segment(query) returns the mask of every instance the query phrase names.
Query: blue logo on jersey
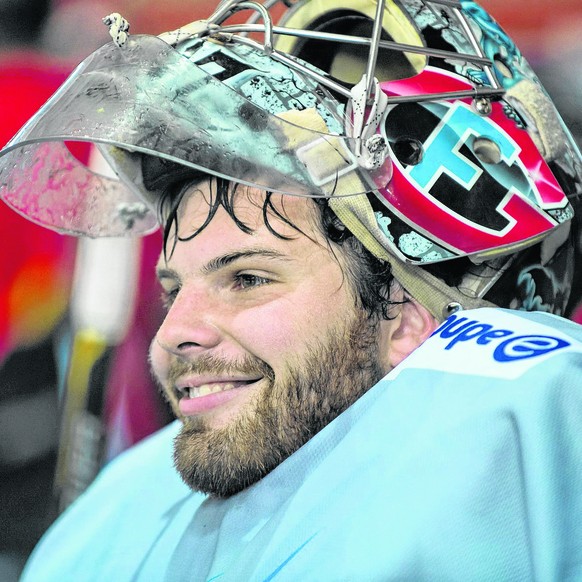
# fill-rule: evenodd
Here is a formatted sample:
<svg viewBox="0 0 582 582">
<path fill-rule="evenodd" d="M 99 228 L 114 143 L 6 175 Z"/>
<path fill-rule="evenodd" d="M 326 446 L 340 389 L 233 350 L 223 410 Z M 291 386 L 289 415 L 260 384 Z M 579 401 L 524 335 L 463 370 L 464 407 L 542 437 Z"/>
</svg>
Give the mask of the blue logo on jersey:
<svg viewBox="0 0 582 582">
<path fill-rule="evenodd" d="M 519 335 L 515 332 L 507 329 L 495 329 L 493 325 L 483 323 L 453 314 L 432 335 L 451 340 L 445 345 L 445 350 L 450 350 L 458 343 L 474 341 L 476 345 L 482 346 L 491 344 L 494 348 L 493 357 L 497 362 L 508 362 L 541 356 L 556 350 L 572 345 L 563 339 L 552 336 L 531 334 L 532 335 Z"/>
</svg>

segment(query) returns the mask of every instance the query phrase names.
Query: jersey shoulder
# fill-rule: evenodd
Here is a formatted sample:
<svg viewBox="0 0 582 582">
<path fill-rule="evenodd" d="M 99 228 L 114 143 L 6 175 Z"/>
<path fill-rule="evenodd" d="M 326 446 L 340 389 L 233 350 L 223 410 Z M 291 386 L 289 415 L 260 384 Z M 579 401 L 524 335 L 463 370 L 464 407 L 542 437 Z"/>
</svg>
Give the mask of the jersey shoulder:
<svg viewBox="0 0 582 582">
<path fill-rule="evenodd" d="M 572 375 L 579 373 L 582 366 L 582 326 L 558 316 L 539 312 L 531 313 L 499 309 L 485 308 L 475 310 L 461 311 L 452 315 L 435 330 L 429 339 L 406 360 L 406 368 L 423 369 L 433 373 L 438 372 L 467 375 L 477 377 L 513 380 L 534 371 L 539 377 L 556 372 L 559 367 L 568 366 L 567 373 Z"/>
</svg>

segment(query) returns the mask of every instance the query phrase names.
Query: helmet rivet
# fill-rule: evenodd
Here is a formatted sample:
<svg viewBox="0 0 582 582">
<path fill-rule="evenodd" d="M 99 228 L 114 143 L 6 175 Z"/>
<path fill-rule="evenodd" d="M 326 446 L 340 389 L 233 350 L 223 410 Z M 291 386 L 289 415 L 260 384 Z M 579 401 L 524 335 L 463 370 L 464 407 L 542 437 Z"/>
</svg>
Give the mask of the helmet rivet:
<svg viewBox="0 0 582 582">
<path fill-rule="evenodd" d="M 450 302 L 443 310 L 443 317 L 446 318 L 455 313 L 462 310 L 463 308 L 461 304 L 457 302 Z"/>
<path fill-rule="evenodd" d="M 360 165 L 369 170 L 379 168 L 385 161 L 388 154 L 388 145 L 385 139 L 380 134 L 375 134 L 366 140 L 364 144 L 365 154 L 360 161 Z"/>
<path fill-rule="evenodd" d="M 473 103 L 474 107 L 479 114 L 484 116 L 488 116 L 492 111 L 492 107 L 491 102 L 487 99 L 482 97 L 474 100 Z"/>
<path fill-rule="evenodd" d="M 487 137 L 480 136 L 474 139 L 472 147 L 474 153 L 481 162 L 488 164 L 499 164 L 502 160 L 502 154 L 500 146 L 493 140 Z"/>
</svg>

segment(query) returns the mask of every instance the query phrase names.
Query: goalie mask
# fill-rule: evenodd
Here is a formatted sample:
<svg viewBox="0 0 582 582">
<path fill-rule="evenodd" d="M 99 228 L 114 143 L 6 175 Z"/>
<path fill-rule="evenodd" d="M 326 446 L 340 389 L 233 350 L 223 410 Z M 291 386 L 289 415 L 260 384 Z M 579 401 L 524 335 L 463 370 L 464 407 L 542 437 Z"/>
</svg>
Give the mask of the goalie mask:
<svg viewBox="0 0 582 582">
<path fill-rule="evenodd" d="M 580 154 L 546 93 L 512 41 L 478 5 L 470 1 L 387 0 L 374 4 L 361 0 L 349 0 L 339 8 L 326 0 L 299 0 L 274 26 L 266 8 L 256 2 L 223 1 L 211 17 L 159 37 L 127 35 L 122 25 L 114 30 L 115 41 L 98 50 L 81 64 L 68 81 L 7 146 L 0 157 L 0 197 L 34 221 L 61 231 L 94 236 L 146 233 L 156 227 L 156 202 L 165 174 L 195 170 L 274 192 L 325 198 L 338 217 L 378 258 L 389 261 L 400 282 L 439 318 L 458 306 L 471 307 L 492 303 L 517 308 L 539 308 L 561 313 L 565 307 L 573 271 L 569 229 L 580 194 Z M 70 142 L 93 142 L 120 179 L 94 172 L 72 156 Z M 249 7 L 256 15 L 243 25 L 230 23 L 231 14 Z M 112 16 L 113 27 L 122 22 Z"/>
</svg>

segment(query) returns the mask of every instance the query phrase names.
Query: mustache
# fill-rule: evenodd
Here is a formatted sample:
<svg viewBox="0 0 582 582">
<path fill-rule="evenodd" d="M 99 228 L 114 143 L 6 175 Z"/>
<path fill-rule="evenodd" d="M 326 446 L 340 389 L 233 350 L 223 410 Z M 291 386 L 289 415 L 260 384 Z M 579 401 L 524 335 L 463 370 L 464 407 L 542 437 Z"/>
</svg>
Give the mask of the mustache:
<svg viewBox="0 0 582 582">
<path fill-rule="evenodd" d="M 273 370 L 270 366 L 260 359 L 252 356 L 247 356 L 234 360 L 228 360 L 216 356 L 205 354 L 200 356 L 195 359 L 186 361 L 177 359 L 172 361 L 168 369 L 168 383 L 173 386 L 179 378 L 185 375 L 228 375 L 235 376 L 239 375 L 252 377 L 259 376 L 274 380 L 275 375 Z"/>
</svg>

